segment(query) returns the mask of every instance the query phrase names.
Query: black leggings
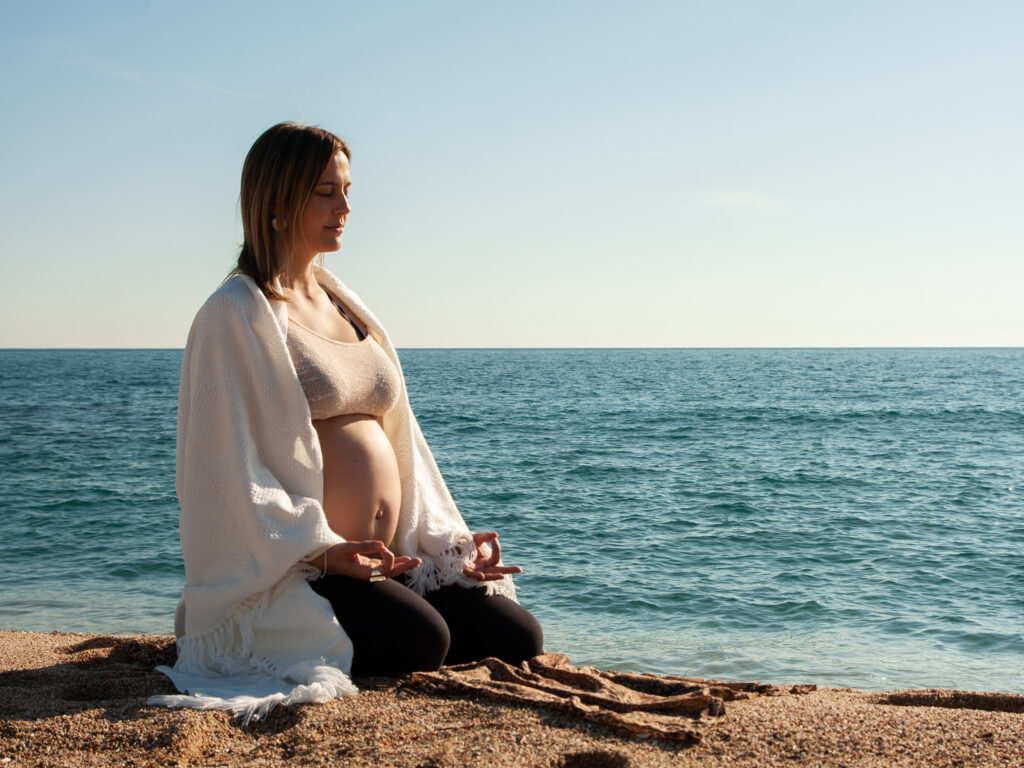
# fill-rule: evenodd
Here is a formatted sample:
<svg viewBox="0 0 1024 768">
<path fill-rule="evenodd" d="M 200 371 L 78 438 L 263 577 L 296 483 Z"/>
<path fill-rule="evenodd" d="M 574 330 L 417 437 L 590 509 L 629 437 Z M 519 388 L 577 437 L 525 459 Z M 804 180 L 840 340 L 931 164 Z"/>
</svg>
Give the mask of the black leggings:
<svg viewBox="0 0 1024 768">
<path fill-rule="evenodd" d="M 329 601 L 340 623 L 354 645 L 352 676 L 396 676 L 413 671 L 437 670 L 442 664 L 459 664 L 494 656 L 513 665 L 542 653 L 542 630 L 536 619 L 517 603 L 502 596 L 488 596 L 484 587 L 468 588 L 449 586 L 421 597 L 399 581 L 390 579 L 373 583 L 340 575 L 328 575 L 309 583 L 314 591 Z"/>
</svg>

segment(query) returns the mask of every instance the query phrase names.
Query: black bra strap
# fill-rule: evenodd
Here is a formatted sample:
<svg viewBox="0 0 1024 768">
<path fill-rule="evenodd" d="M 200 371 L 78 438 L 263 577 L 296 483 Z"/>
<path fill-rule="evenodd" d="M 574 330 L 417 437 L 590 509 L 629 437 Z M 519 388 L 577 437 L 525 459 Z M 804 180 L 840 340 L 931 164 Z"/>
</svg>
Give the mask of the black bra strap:
<svg viewBox="0 0 1024 768">
<path fill-rule="evenodd" d="M 336 306 L 339 311 L 349 322 L 355 330 L 360 341 L 366 338 L 367 334 L 351 317 L 340 303 L 325 287 L 321 286 L 324 290 L 331 302 Z"/>
</svg>

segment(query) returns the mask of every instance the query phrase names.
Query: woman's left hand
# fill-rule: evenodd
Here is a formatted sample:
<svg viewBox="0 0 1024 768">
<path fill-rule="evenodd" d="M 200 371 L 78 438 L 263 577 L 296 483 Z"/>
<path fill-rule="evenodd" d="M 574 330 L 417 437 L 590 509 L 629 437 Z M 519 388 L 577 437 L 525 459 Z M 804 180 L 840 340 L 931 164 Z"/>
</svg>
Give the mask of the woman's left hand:
<svg viewBox="0 0 1024 768">
<path fill-rule="evenodd" d="M 492 581 L 502 579 L 505 575 L 522 573 L 522 569 L 517 566 L 509 566 L 499 565 L 501 556 L 497 533 L 492 532 L 473 533 L 473 540 L 476 551 L 476 556 L 472 564 L 465 567 L 463 571 L 464 575 L 479 581 Z M 491 552 L 485 552 L 484 545 L 489 545 Z"/>
</svg>

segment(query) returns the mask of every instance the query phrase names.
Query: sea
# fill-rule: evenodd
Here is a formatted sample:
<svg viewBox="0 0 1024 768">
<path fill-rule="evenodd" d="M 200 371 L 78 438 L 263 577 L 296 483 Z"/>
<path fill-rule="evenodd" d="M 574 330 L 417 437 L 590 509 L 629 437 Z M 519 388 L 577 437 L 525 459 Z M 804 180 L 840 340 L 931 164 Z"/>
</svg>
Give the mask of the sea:
<svg viewBox="0 0 1024 768">
<path fill-rule="evenodd" d="M 603 669 L 882 690 L 933 687 L 1024 692 L 1024 349 L 409 349 L 401 352 L 414 410 L 461 511 L 472 529 L 499 531 L 505 562 L 521 565 L 519 599 L 542 622 L 546 649 Z M 181 350 L 0 350 L 0 629 L 126 634 L 173 632 L 172 615 L 184 581 L 174 483 L 175 417 Z"/>
</svg>

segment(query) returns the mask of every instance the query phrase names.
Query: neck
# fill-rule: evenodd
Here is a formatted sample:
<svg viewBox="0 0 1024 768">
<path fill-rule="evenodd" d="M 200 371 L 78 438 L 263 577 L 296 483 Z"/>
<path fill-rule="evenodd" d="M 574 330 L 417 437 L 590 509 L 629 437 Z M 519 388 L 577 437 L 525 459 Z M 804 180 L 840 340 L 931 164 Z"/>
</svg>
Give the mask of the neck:
<svg viewBox="0 0 1024 768">
<path fill-rule="evenodd" d="M 286 261 L 285 269 L 278 277 L 283 290 L 302 295 L 308 298 L 316 294 L 319 288 L 314 271 L 315 254 L 309 258 L 305 259 L 290 258 Z"/>
</svg>

